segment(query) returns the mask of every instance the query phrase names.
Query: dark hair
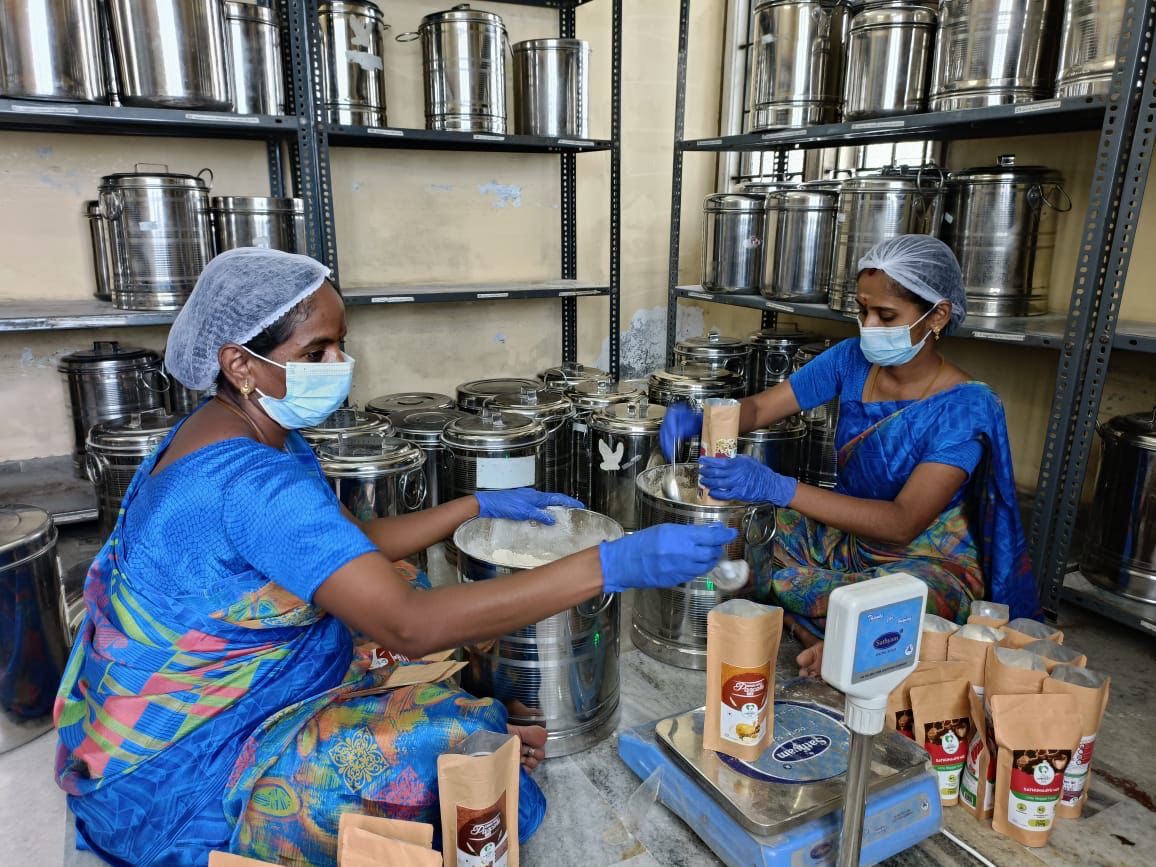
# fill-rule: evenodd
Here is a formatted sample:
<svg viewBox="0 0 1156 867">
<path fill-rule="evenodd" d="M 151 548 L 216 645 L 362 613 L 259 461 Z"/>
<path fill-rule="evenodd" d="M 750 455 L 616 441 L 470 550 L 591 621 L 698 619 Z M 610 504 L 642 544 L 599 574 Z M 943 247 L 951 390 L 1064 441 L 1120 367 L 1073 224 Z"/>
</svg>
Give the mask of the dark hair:
<svg viewBox="0 0 1156 867">
<path fill-rule="evenodd" d="M 270 352 L 287 341 L 299 325 L 306 320 L 313 310 L 313 300 L 315 293 L 311 293 L 295 305 L 280 318 L 260 332 L 243 346 L 255 354 L 267 357 Z M 217 373 L 216 385 L 218 393 L 236 394 L 236 390 L 222 370 Z"/>
</svg>

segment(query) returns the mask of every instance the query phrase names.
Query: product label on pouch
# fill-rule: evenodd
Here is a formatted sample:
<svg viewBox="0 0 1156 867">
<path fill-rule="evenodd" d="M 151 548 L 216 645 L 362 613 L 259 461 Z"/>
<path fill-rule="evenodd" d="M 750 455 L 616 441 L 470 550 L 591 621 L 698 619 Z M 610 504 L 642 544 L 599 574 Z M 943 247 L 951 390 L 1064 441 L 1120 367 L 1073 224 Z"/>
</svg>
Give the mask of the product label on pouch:
<svg viewBox="0 0 1156 867">
<path fill-rule="evenodd" d="M 966 759 L 966 764 L 961 772 L 959 798 L 971 807 L 975 809 L 978 789 L 978 763 L 982 750 L 982 735 L 976 731 L 969 744 Z M 986 790 L 985 797 L 985 804 L 990 802 L 991 792 Z"/>
<path fill-rule="evenodd" d="M 952 801 L 959 795 L 961 773 L 964 767 L 968 752 L 966 737 L 971 725 L 968 717 L 925 723 L 924 744 L 938 777 L 941 800 Z"/>
<path fill-rule="evenodd" d="M 722 668 L 720 735 L 722 739 L 746 746 L 759 744 L 766 735 L 765 721 L 768 703 L 768 686 L 770 678 L 770 663 L 756 668 L 745 668 L 732 666 L 724 662 Z"/>
<path fill-rule="evenodd" d="M 533 486 L 536 481 L 536 457 L 532 456 L 505 458 L 478 458 L 476 462 L 476 485 L 479 490 L 500 490 Z"/>
<path fill-rule="evenodd" d="M 1075 805 L 1080 799 L 1085 789 L 1096 740 L 1096 735 L 1082 737 L 1076 753 L 1064 773 L 1062 800 L 1065 805 Z"/>
<path fill-rule="evenodd" d="M 1035 832 L 1047 832 L 1051 827 L 1054 816 L 1055 806 L 1061 795 L 1064 779 L 1064 770 L 1071 759 L 1071 750 L 1014 750 L 1008 799 L 1008 822 L 1016 827 Z"/>
<path fill-rule="evenodd" d="M 457 806 L 457 864 L 461 867 L 507 867 L 508 841 L 506 815 L 506 796 L 504 792 L 496 803 L 485 809 L 473 810 Z"/>
</svg>

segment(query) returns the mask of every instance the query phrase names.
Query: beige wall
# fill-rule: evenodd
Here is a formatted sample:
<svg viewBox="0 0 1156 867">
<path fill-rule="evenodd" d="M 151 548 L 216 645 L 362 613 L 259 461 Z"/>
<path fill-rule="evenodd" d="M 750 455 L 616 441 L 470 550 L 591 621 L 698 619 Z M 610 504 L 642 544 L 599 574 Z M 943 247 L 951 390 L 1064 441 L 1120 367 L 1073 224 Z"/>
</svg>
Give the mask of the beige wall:
<svg viewBox="0 0 1156 867">
<path fill-rule="evenodd" d="M 557 277 L 559 270 L 559 160 L 548 156 L 339 149 L 332 158 L 341 274 L 346 287 L 390 282 L 484 281 Z M 212 166 L 217 195 L 266 194 L 264 146 L 256 143 L 0 132 L 0 298 L 83 298 L 93 290 L 87 230 L 81 215 L 82 201 L 93 198 L 101 175 L 131 169 L 134 162 L 160 162 L 185 173 Z M 417 387 L 450 390 L 461 381 L 487 375 L 531 374 L 560 361 L 560 304 L 545 301 L 352 309 L 349 348 L 358 360 L 353 399 Z M 624 5 L 622 207 L 622 322 L 627 329 L 636 317 L 659 335 L 652 312 L 665 306 L 677 13 L 671 0 L 629 0 Z M 72 446 L 64 390 L 56 367 L 57 358 L 101 338 L 162 348 L 166 329 L 136 328 L 105 332 L 81 331 L 0 335 L 0 461 L 67 453 Z M 579 156 L 579 278 L 607 280 L 609 157 L 605 153 Z M 578 35 L 593 42 L 591 135 L 609 137 L 610 3 L 599 1 L 578 10 Z M 389 120 L 392 125 L 423 127 L 419 43 L 390 43 L 387 54 Z M 551 11 L 480 2 L 473 5 L 502 14 L 512 41 L 556 34 L 557 16 Z M 605 350 L 607 300 L 580 300 L 579 359 L 593 364 Z M 701 125 L 715 122 L 720 70 L 702 57 L 691 87 L 690 116 Z M 449 6 L 432 0 L 393 0 L 384 8 L 394 33 L 415 29 L 423 14 Z M 721 41 L 723 3 L 695 3 L 694 34 L 701 53 Z M 700 200 L 713 182 L 713 165 L 690 172 L 687 194 Z M 650 345 L 649 331 L 629 343 Z"/>
</svg>

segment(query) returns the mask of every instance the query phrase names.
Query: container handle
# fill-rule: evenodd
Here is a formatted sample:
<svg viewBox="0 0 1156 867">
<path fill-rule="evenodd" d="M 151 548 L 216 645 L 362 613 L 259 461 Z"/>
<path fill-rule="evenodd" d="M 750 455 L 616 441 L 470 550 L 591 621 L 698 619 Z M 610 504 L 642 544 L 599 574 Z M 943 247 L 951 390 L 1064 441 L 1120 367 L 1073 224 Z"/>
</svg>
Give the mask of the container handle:
<svg viewBox="0 0 1156 867">
<path fill-rule="evenodd" d="M 104 474 L 104 469 L 108 462 L 105 458 L 90 451 L 86 450 L 85 455 L 85 469 L 87 477 L 93 485 L 99 487 Z"/>
<path fill-rule="evenodd" d="M 113 190 L 100 197 L 100 204 L 101 216 L 110 222 L 119 220 L 123 214 L 124 208 L 124 199 L 122 190 Z"/>
<path fill-rule="evenodd" d="M 614 593 L 604 593 L 599 597 L 594 597 L 596 601 L 588 610 L 587 606 L 590 605 L 592 600 L 587 600 L 575 606 L 575 609 L 581 617 L 594 618 L 599 616 L 609 607 L 612 602 L 614 597 Z"/>
<path fill-rule="evenodd" d="M 171 382 L 167 374 L 161 369 L 153 368 L 139 372 L 140 380 L 145 389 L 154 393 L 164 394 L 171 390 Z M 150 383 L 150 377 L 158 377 L 161 384 L 159 387 Z"/>
<path fill-rule="evenodd" d="M 930 196 L 938 195 L 945 183 L 945 176 L 943 171 L 935 162 L 928 162 L 919 166 L 916 177 L 917 187 L 920 191 L 922 195 L 927 196 L 923 191 L 923 175 L 925 170 L 934 170 L 938 179 Z"/>
<path fill-rule="evenodd" d="M 421 510 L 425 505 L 428 491 L 424 471 L 420 468 L 409 472 L 402 477 L 401 488 L 402 503 L 409 512 Z"/>
<path fill-rule="evenodd" d="M 773 540 L 777 532 L 777 518 L 774 506 L 767 504 L 760 504 L 748 508 L 745 512 L 741 521 L 741 526 L 744 540 L 749 547 L 760 548 L 765 546 Z M 752 538 L 752 531 L 756 529 L 756 518 L 764 518 L 759 524 L 763 528 Z"/>
<path fill-rule="evenodd" d="M 1053 184 L 1047 192 L 1041 185 L 1034 186 L 1031 191 L 1032 205 L 1038 209 L 1040 204 L 1046 205 L 1060 213 L 1068 213 L 1072 208 L 1072 200 L 1061 184 Z M 1052 201 L 1056 193 L 1062 196 L 1062 200 Z M 1062 205 L 1057 203 L 1062 201 Z"/>
<path fill-rule="evenodd" d="M 397 34 L 395 37 L 395 41 L 401 43 L 406 43 L 416 41 L 420 36 L 420 31 L 407 31 Z"/>
<path fill-rule="evenodd" d="M 196 177 L 203 180 L 205 175 L 208 175 L 207 185 L 208 189 L 212 189 L 215 179 L 214 174 L 210 168 L 206 167 L 200 170 L 196 175 Z"/>
</svg>

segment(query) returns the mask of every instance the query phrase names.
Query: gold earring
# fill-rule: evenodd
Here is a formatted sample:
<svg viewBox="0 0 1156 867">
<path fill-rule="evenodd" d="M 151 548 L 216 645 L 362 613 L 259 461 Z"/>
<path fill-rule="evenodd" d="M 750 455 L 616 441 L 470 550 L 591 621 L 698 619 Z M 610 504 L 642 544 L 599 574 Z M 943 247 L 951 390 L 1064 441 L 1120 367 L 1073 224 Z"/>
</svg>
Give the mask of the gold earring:
<svg viewBox="0 0 1156 867">
<path fill-rule="evenodd" d="M 940 338 L 940 330 L 938 329 L 933 329 L 933 332 L 934 338 L 937 342 Z"/>
<path fill-rule="evenodd" d="M 240 390 L 242 395 L 244 399 L 248 400 L 253 388 L 248 379 L 243 384 Z"/>
</svg>

